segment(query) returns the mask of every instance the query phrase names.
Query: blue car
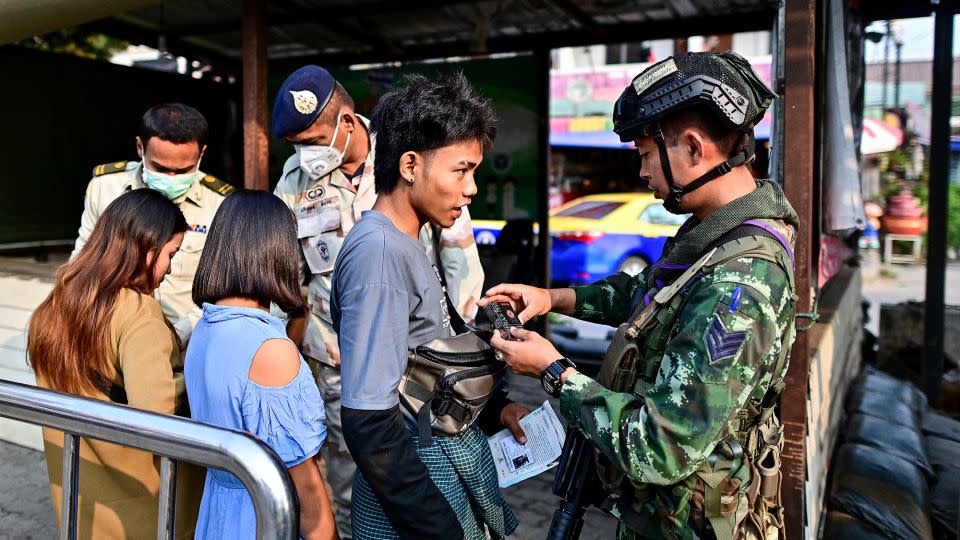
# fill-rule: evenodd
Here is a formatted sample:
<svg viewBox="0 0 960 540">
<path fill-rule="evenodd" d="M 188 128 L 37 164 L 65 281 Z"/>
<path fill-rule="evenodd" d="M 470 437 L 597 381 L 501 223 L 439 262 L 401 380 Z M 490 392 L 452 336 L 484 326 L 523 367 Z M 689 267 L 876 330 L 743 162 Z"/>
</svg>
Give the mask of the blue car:
<svg viewBox="0 0 960 540">
<path fill-rule="evenodd" d="M 678 216 L 667 212 L 655 197 L 648 193 L 611 193 L 586 196 L 573 200 L 551 211 L 550 226 L 552 240 L 551 259 L 551 278 L 555 285 L 587 284 L 622 270 L 634 276 L 659 258 L 667 238 L 673 236 L 688 216 Z M 504 222 L 474 220 L 474 236 L 479 245 L 496 243 Z"/>
</svg>

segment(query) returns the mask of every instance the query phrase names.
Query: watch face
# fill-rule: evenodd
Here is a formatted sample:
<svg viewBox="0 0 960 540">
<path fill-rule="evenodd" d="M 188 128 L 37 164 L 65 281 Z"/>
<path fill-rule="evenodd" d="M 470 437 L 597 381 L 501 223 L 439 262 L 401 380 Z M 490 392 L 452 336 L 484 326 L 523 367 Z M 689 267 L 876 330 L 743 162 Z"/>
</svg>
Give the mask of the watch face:
<svg viewBox="0 0 960 540">
<path fill-rule="evenodd" d="M 552 376 L 549 374 L 545 374 L 541 379 L 541 385 L 545 392 L 552 396 L 555 392 L 555 387 Z"/>
</svg>

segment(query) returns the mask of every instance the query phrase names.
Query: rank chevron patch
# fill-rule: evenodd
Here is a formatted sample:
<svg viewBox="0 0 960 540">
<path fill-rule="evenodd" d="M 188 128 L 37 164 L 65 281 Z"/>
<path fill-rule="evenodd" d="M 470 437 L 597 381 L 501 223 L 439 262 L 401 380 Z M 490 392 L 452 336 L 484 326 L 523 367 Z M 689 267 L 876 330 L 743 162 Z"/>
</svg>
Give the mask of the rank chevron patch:
<svg viewBox="0 0 960 540">
<path fill-rule="evenodd" d="M 746 337 L 746 332 L 728 332 L 724 326 L 719 316 L 715 316 L 706 337 L 706 340 L 711 363 L 736 354 Z"/>
</svg>

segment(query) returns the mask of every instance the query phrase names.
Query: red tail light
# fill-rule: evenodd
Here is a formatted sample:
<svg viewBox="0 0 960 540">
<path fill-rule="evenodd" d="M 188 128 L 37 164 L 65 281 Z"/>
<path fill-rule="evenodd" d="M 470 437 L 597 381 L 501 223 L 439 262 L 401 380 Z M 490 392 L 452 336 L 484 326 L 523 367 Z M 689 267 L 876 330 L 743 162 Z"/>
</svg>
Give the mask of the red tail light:
<svg viewBox="0 0 960 540">
<path fill-rule="evenodd" d="M 583 243 L 591 243 L 596 241 L 603 237 L 605 233 L 592 231 L 588 231 L 586 232 L 556 232 L 551 235 L 555 238 L 553 239 Z"/>
</svg>

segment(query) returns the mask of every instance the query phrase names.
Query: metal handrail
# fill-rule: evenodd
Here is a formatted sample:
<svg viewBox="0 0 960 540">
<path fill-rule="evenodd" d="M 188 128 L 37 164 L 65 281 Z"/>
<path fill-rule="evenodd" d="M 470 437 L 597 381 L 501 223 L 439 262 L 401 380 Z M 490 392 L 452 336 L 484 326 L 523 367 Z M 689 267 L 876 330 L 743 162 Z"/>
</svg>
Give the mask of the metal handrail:
<svg viewBox="0 0 960 540">
<path fill-rule="evenodd" d="M 219 428 L 184 418 L 164 415 L 17 383 L 0 380 L 0 416 L 61 430 L 65 434 L 61 540 L 76 538 L 77 522 L 77 484 L 79 468 L 79 437 L 86 437 L 136 448 L 161 456 L 161 478 L 158 529 L 158 539 L 174 539 L 174 517 L 176 490 L 176 460 L 224 470 L 238 477 L 250 494 L 256 514 L 256 537 L 261 539 L 293 540 L 298 532 L 297 505 L 291 480 L 283 463 L 273 450 L 252 435 Z"/>
</svg>

